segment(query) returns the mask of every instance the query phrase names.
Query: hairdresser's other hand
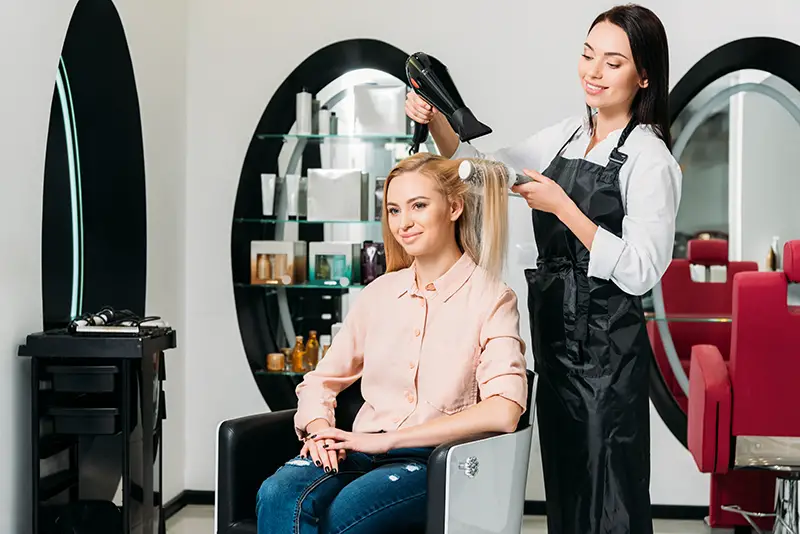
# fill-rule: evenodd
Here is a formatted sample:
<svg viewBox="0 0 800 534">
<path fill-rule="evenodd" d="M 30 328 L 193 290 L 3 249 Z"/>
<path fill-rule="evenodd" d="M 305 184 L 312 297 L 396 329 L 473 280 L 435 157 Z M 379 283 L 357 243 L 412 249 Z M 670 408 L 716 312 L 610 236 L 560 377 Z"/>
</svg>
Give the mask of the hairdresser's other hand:
<svg viewBox="0 0 800 534">
<path fill-rule="evenodd" d="M 335 451 L 347 450 L 361 452 L 369 454 L 378 454 L 385 453 L 393 448 L 392 437 L 390 433 L 360 433 L 348 432 L 334 428 L 327 428 L 319 433 L 317 437 L 326 440 L 325 449 Z M 332 444 L 328 443 L 327 440 L 333 440 Z"/>
<path fill-rule="evenodd" d="M 339 463 L 345 459 L 346 455 L 345 451 L 332 451 L 325 448 L 325 444 L 332 444 L 333 440 L 320 438 L 319 433 L 323 430 L 332 428 L 327 422 L 321 419 L 318 419 L 311 422 L 306 429 L 309 435 L 305 440 L 299 456 L 306 458 L 311 458 L 317 466 L 323 468 L 327 472 L 331 471 L 337 472 L 339 468 Z"/>
<path fill-rule="evenodd" d="M 411 90 L 407 95 L 405 106 L 406 115 L 414 121 L 420 124 L 428 124 L 438 112 L 437 110 L 421 97 Z"/>
<path fill-rule="evenodd" d="M 552 213 L 558 216 L 572 201 L 563 189 L 554 181 L 535 171 L 523 170 L 524 174 L 530 177 L 533 181 L 524 184 L 513 186 L 512 191 L 522 196 L 530 207 L 537 210 Z"/>
</svg>

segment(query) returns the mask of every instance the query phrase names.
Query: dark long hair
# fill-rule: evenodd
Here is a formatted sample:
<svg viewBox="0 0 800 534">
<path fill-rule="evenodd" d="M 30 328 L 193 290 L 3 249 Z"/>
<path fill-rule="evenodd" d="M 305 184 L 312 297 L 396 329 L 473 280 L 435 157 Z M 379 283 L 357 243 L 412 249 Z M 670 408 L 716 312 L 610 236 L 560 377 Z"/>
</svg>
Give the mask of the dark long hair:
<svg viewBox="0 0 800 534">
<path fill-rule="evenodd" d="M 606 21 L 619 27 L 627 34 L 635 66 L 640 76 L 648 79 L 648 87 L 639 89 L 631 105 L 632 118 L 639 124 L 650 125 L 671 151 L 672 145 L 669 120 L 669 53 L 666 32 L 660 20 L 650 9 L 634 4 L 627 4 L 614 7 L 598 16 L 591 25 L 589 32 L 598 24 Z M 591 109 L 587 107 L 591 123 Z"/>
</svg>

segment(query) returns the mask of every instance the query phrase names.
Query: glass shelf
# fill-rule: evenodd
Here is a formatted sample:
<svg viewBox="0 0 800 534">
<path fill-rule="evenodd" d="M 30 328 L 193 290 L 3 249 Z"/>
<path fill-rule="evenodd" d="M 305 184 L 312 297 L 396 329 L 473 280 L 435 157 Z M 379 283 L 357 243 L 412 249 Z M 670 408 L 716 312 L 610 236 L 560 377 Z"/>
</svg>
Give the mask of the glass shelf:
<svg viewBox="0 0 800 534">
<path fill-rule="evenodd" d="M 256 134 L 256 139 L 263 140 L 277 139 L 285 141 L 304 140 L 308 142 L 314 142 L 329 141 L 335 143 L 368 142 L 369 143 L 400 143 L 405 144 L 410 143 L 413 139 L 413 135 L 371 134 Z"/>
<path fill-rule="evenodd" d="M 284 288 L 293 289 L 354 289 L 352 288 L 359 289 L 365 287 L 364 285 L 352 283 L 348 285 L 342 285 L 332 280 L 329 284 L 326 284 L 321 282 L 297 284 L 262 284 L 234 283 L 235 287 L 246 287 L 270 289 Z"/>
<path fill-rule="evenodd" d="M 260 376 L 291 376 L 300 377 L 304 376 L 307 372 L 300 373 L 289 371 L 271 371 L 260 369 L 254 372 L 255 375 Z"/>
<path fill-rule="evenodd" d="M 263 218 L 237 218 L 233 220 L 237 223 L 275 224 L 286 224 L 290 223 L 309 224 L 344 224 L 375 225 L 381 225 L 381 220 L 282 220 Z"/>
</svg>

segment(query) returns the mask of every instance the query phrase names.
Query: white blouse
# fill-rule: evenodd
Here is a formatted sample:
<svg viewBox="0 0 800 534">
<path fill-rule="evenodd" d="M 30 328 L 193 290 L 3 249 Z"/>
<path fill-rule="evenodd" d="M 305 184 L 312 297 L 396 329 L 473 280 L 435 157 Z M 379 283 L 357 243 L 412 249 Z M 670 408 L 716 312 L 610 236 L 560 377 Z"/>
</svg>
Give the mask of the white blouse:
<svg viewBox="0 0 800 534">
<path fill-rule="evenodd" d="M 619 176 L 621 195 L 625 212 L 621 238 L 599 227 L 592 244 L 588 272 L 589 276 L 612 281 L 625 292 L 634 295 L 641 295 L 652 289 L 664 273 L 672 258 L 675 235 L 675 221 L 680 200 L 682 175 L 681 169 L 669 150 L 649 126 L 639 126 L 632 131 L 621 150 L 628 158 L 621 168 Z M 617 145 L 622 128 L 613 132 L 584 156 L 591 138 L 588 119 L 584 117 L 572 117 L 542 130 L 518 144 L 485 155 L 470 145 L 461 143 L 452 158 L 481 158 L 501 161 L 520 172 L 525 168 L 543 173 L 564 143 L 580 127 L 578 133 L 561 155 L 568 159 L 583 159 L 605 166 L 611 151 Z"/>
</svg>

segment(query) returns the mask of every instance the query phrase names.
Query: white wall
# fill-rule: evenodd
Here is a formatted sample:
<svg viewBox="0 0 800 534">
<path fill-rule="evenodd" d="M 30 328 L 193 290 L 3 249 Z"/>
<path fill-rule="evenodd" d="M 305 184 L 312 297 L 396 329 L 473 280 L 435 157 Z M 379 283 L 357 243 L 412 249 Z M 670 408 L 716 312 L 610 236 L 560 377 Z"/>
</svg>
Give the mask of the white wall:
<svg viewBox="0 0 800 534">
<path fill-rule="evenodd" d="M 213 489 L 214 428 L 220 420 L 267 409 L 249 372 L 238 331 L 232 291 L 229 245 L 234 198 L 244 156 L 256 124 L 275 89 L 300 62 L 320 48 L 335 41 L 359 37 L 379 38 L 410 53 L 422 49 L 446 62 L 468 105 L 497 132 L 474 143 L 488 150 L 516 141 L 564 116 L 583 112 L 580 88 L 576 79 L 576 64 L 586 30 L 594 16 L 612 3 L 583 0 L 545 3 L 519 2 L 494 3 L 490 10 L 479 0 L 441 1 L 418 8 L 359 0 L 340 0 L 333 9 L 320 10 L 322 3 L 273 3 L 243 0 L 234 4 L 205 0 L 193 0 L 189 8 L 188 113 L 187 295 L 188 327 L 184 337 L 192 362 L 187 368 L 186 481 L 188 489 Z M 800 31 L 794 22 L 800 14 L 800 5 L 790 0 L 767 0 L 754 7 L 751 2 L 698 2 L 687 0 L 643 1 L 662 17 L 671 39 L 672 85 L 702 56 L 726 42 L 745 36 L 765 35 L 800 41 Z M 707 477 L 698 474 L 688 453 L 677 443 L 653 411 L 653 502 L 664 504 L 707 504 Z M 538 447 L 534 447 L 528 498 L 541 498 Z M 524 235 L 529 219 L 524 213 L 519 218 L 520 235 Z M 525 290 L 517 276 L 511 281 L 524 300 Z"/>
<path fill-rule="evenodd" d="M 6 0 L 0 4 L 0 67 L 5 81 L 0 88 L 0 115 L 3 125 L 0 135 L 0 155 L 4 176 L 0 190 L 0 248 L 3 260 L 0 264 L 0 347 L 0 474 L 0 532 L 29 532 L 29 506 L 29 379 L 27 363 L 15 355 L 26 334 L 42 329 L 41 300 L 41 208 L 46 137 L 58 60 L 75 1 L 34 3 L 27 0 Z M 163 2 L 156 0 L 119 0 L 115 1 L 126 30 L 138 85 L 144 132 L 148 206 L 148 263 L 147 312 L 162 315 L 180 328 L 183 345 L 183 290 L 181 274 L 184 191 L 185 69 L 186 1 Z M 166 489 L 168 499 L 183 488 L 183 385 L 181 380 L 184 348 L 169 352 L 170 400 L 166 436 L 168 444 Z"/>
<path fill-rule="evenodd" d="M 137 83 L 142 120 L 147 194 L 147 290 L 146 313 L 160 315 L 178 331 L 178 347 L 165 353 L 167 380 L 165 384 L 167 416 L 164 428 L 164 498 L 169 500 L 185 489 L 184 466 L 186 431 L 185 389 L 186 345 L 186 287 L 185 283 L 186 257 L 185 241 L 186 203 L 186 60 L 187 50 L 188 0 L 114 0 L 126 31 Z"/>
</svg>

